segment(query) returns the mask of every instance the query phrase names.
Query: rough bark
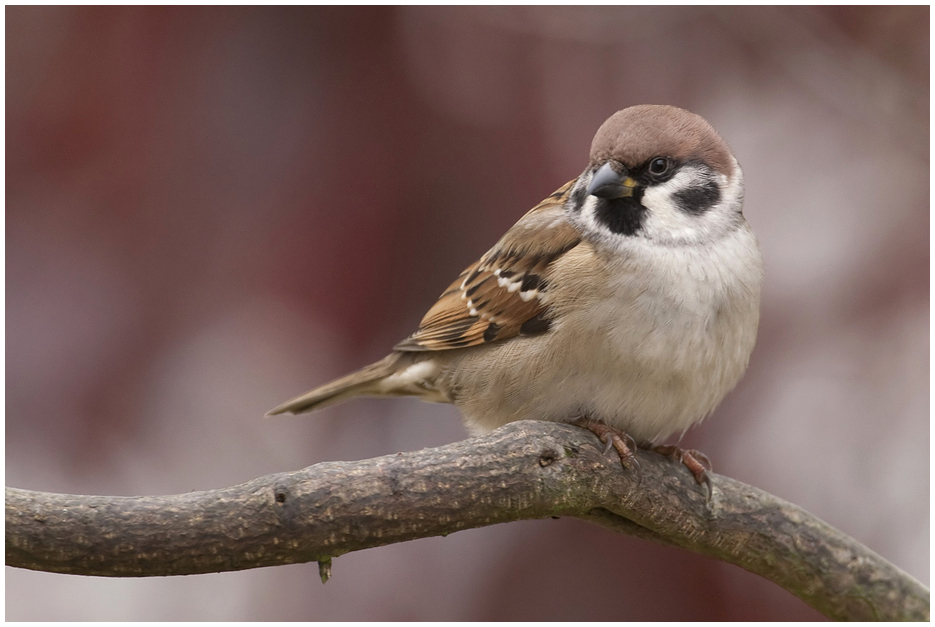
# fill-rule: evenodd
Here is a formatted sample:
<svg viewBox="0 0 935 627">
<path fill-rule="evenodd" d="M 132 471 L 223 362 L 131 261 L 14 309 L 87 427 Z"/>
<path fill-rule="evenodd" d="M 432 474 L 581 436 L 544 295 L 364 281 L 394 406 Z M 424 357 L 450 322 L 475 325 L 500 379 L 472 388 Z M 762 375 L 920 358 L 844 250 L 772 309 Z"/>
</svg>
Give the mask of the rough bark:
<svg viewBox="0 0 935 627">
<path fill-rule="evenodd" d="M 119 577 L 194 574 L 313 561 L 319 561 L 323 580 L 330 574 L 331 559 L 347 552 L 503 522 L 553 516 L 575 516 L 627 534 L 682 547 L 730 562 L 772 580 L 831 618 L 859 620 L 929 620 L 929 591 L 923 585 L 851 538 L 799 508 L 765 492 L 722 476 L 712 475 L 714 490 L 710 502 L 684 467 L 653 453 L 638 451 L 642 477 L 623 469 L 615 455 L 603 456 L 603 446 L 591 433 L 569 425 L 535 421 L 512 423 L 488 435 L 436 448 L 361 461 L 321 463 L 296 472 L 268 476 L 228 488 L 172 496 L 140 497 L 75 496 L 6 488 L 6 565 L 52 572 Z"/>
</svg>

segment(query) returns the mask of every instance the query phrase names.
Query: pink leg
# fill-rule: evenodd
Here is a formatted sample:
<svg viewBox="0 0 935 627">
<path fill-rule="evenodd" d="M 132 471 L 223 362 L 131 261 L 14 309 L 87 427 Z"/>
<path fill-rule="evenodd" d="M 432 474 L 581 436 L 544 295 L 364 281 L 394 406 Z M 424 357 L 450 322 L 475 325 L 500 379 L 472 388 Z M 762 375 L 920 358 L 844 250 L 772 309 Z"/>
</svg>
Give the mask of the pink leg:
<svg viewBox="0 0 935 627">
<path fill-rule="evenodd" d="M 632 437 L 627 434 L 596 420 L 583 417 L 571 423 L 595 434 L 603 442 L 607 445 L 604 451 L 605 455 L 613 447 L 616 451 L 624 468 L 630 469 L 633 465 L 641 476 L 641 468 L 632 450 L 636 448 L 636 444 Z"/>
<path fill-rule="evenodd" d="M 707 456 L 700 452 L 692 449 L 684 450 L 677 446 L 671 445 L 658 445 L 650 449 L 659 454 L 670 458 L 681 463 L 691 471 L 697 483 L 707 487 L 709 499 L 713 491 L 712 484 L 707 472 L 712 466 L 710 461 Z"/>
</svg>

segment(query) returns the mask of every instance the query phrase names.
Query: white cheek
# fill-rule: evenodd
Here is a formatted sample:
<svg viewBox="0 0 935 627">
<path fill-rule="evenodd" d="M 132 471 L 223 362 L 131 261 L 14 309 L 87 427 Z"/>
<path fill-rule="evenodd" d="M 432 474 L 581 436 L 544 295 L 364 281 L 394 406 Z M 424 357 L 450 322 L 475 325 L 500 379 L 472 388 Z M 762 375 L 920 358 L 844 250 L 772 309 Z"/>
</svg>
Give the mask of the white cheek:
<svg viewBox="0 0 935 627">
<path fill-rule="evenodd" d="M 648 188 L 644 192 L 642 203 L 648 209 L 644 222 L 644 231 L 650 239 L 698 240 L 699 230 L 706 220 L 707 215 L 694 215 L 681 209 L 675 201 L 675 195 L 679 192 L 687 189 L 697 182 L 700 174 L 693 169 L 684 169 L 666 183 Z M 706 214 L 716 211 L 716 207 L 712 207 Z"/>
<path fill-rule="evenodd" d="M 648 210 L 644 226 L 653 229 L 664 229 L 667 233 L 692 227 L 693 217 L 689 215 L 678 207 L 674 200 L 674 194 L 688 186 L 693 177 L 687 172 L 683 171 L 664 184 L 647 188 L 644 193 L 642 203 Z"/>
<path fill-rule="evenodd" d="M 726 175 L 718 174 L 715 179 L 721 192 L 721 198 L 717 203 L 700 213 L 691 213 L 678 206 L 675 200 L 675 195 L 698 181 L 699 173 L 693 170 L 684 170 L 664 184 L 646 190 L 643 197 L 643 203 L 647 210 L 643 225 L 643 232 L 647 238 L 660 242 L 679 242 L 683 243 L 709 241 L 717 238 L 735 227 L 738 213 L 742 203 L 742 179 L 739 175 L 730 180 Z"/>
<path fill-rule="evenodd" d="M 596 220 L 596 207 L 598 202 L 598 198 L 592 195 L 587 195 L 581 207 L 579 214 L 579 222 L 584 226 L 587 231 L 594 232 L 610 232 L 607 228 Z"/>
</svg>

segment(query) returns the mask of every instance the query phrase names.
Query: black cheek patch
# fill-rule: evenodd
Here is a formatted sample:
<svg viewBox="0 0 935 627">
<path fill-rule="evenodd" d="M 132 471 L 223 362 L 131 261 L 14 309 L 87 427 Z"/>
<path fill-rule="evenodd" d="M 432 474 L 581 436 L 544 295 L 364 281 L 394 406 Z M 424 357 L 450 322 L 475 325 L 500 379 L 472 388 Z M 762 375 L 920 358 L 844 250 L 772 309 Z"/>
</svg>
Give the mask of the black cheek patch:
<svg viewBox="0 0 935 627">
<path fill-rule="evenodd" d="M 687 213 L 694 214 L 700 214 L 705 212 L 719 202 L 721 197 L 719 188 L 715 181 L 709 179 L 702 184 L 680 191 L 674 194 L 675 200 L 681 210 Z"/>
<path fill-rule="evenodd" d="M 643 219 L 646 209 L 640 202 L 641 194 L 639 196 L 611 199 L 600 199 L 596 205 L 595 216 L 598 222 L 604 225 L 612 232 L 628 236 L 636 234 L 642 227 Z"/>
</svg>

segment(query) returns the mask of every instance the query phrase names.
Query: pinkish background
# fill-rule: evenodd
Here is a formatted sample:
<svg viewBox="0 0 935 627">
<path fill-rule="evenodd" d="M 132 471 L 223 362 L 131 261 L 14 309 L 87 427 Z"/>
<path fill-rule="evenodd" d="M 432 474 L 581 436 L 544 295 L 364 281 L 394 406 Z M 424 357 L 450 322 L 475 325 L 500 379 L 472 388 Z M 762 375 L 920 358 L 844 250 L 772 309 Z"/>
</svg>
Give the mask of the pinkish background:
<svg viewBox="0 0 935 627">
<path fill-rule="evenodd" d="M 759 235 L 768 265 L 760 337 L 747 376 L 710 420 L 690 432 L 683 442 L 706 451 L 719 471 L 787 498 L 847 532 L 927 584 L 929 575 L 929 7 L 649 8 L 150 8 L 6 7 L 6 485 L 58 492 L 129 495 L 174 493 L 225 486 L 327 460 L 353 460 L 448 443 L 467 437 L 454 408 L 408 400 L 358 400 L 310 417 L 263 420 L 262 413 L 299 392 L 378 358 L 410 332 L 444 287 L 532 205 L 583 170 L 593 132 L 609 114 L 633 103 L 670 103 L 701 113 L 721 131 L 747 171 L 747 216 Z M 109 580 L 6 569 L 7 620 L 436 620 L 815 619 L 819 614 L 776 586 L 733 566 L 615 534 L 572 518 L 514 523 L 337 557 L 331 582 L 322 587 L 315 564 L 178 578 Z"/>
</svg>

